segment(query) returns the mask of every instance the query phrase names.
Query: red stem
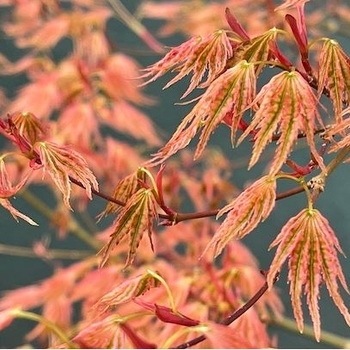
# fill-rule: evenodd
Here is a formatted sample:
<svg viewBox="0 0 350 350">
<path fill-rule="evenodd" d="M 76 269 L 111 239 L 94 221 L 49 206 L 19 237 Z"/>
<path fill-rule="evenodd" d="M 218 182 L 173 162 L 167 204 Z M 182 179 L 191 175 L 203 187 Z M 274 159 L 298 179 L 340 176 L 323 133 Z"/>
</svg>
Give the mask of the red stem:
<svg viewBox="0 0 350 350">
<path fill-rule="evenodd" d="M 268 285 L 266 281 L 264 284 L 254 296 L 246 303 L 232 314 L 220 322 L 220 324 L 228 326 L 240 317 L 254 305 L 264 294 L 268 289 Z M 198 337 L 191 340 L 187 342 L 183 343 L 176 347 L 176 349 L 186 349 L 199 343 L 205 340 L 207 336 L 203 335 L 202 335 Z M 279 277 L 278 273 L 274 278 L 273 283 L 276 283 Z"/>
<path fill-rule="evenodd" d="M 209 210 L 200 212 L 184 213 L 174 213 L 174 215 L 162 214 L 158 214 L 159 218 L 161 218 L 173 223 L 174 224 L 184 221 L 203 218 L 209 217 L 213 217 L 217 215 L 220 209 L 215 209 L 213 210 Z M 281 193 L 276 196 L 276 201 L 282 199 L 295 195 L 304 191 L 304 187 L 298 187 L 285 191 Z M 114 198 L 99 191 L 92 189 L 92 193 L 105 200 L 116 204 L 124 207 L 126 203 L 125 203 Z M 70 177 L 71 182 L 84 189 L 86 188 L 78 181 Z"/>
</svg>

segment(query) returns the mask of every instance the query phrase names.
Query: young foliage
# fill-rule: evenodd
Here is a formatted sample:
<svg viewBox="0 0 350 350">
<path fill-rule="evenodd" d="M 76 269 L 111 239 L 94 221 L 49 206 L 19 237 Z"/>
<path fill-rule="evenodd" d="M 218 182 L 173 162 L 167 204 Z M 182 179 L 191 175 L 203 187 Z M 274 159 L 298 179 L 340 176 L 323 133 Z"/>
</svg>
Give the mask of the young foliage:
<svg viewBox="0 0 350 350">
<path fill-rule="evenodd" d="M 277 324 L 283 308 L 278 292 L 273 287 L 287 259 L 289 264 L 290 297 L 298 329 L 304 329 L 303 293 L 312 319 L 316 340 L 322 340 L 319 304 L 321 285 L 325 285 L 331 297 L 350 326 L 350 314 L 341 295 L 339 284 L 348 291 L 337 253 L 341 251 L 340 244 L 328 222 L 313 206 L 326 187 L 327 178 L 341 163 L 350 159 L 349 123 L 350 59 L 338 42 L 323 35 L 322 31 L 331 29 L 334 18 L 349 25 L 349 11 L 339 1 L 329 0 L 325 11 L 321 2 L 316 2 L 305 12 L 308 0 L 284 0 L 275 9 L 272 1 L 259 0 L 189 1 L 141 1 L 137 16 L 133 16 L 121 0 L 69 0 L 64 2 L 48 0 L 19 1 L 0 0 L 0 6 L 11 5 L 11 12 L 2 23 L 3 32 L 20 48 L 25 48 L 25 56 L 15 62 L 0 55 L 0 75 L 22 74 L 27 81 L 10 102 L 0 89 L 1 111 L 0 132 L 8 141 L 0 157 L 0 204 L 14 216 L 35 225 L 34 221 L 11 206 L 13 196 L 22 196 L 49 219 L 59 238 L 68 233 L 83 241 L 89 251 L 59 250 L 44 237 L 29 249 L 10 247 L 9 254 L 40 257 L 55 267 L 54 273 L 40 282 L 11 291 L 0 298 L 0 330 L 11 325 L 16 318 L 28 318 L 38 323 L 25 340 L 48 348 L 187 348 L 203 342 L 202 347 L 277 348 L 276 338 L 267 331 L 271 323 Z M 160 131 L 141 110 L 142 104 L 150 108 L 154 100 L 145 95 L 140 88 L 166 74 L 173 74 L 165 89 L 184 78 L 190 82 L 181 99 L 198 89 L 204 89 L 195 104 L 163 147 Z M 188 36 L 184 43 L 169 49 L 165 57 L 144 70 L 114 43 L 114 14 L 156 53 L 165 52 L 139 21 L 142 16 L 162 18 L 167 23 L 161 28 L 163 35 L 180 31 Z M 241 240 L 273 213 L 276 202 L 305 191 L 310 206 L 288 220 L 269 248 L 278 247 L 270 268 L 265 273 Z M 235 185 L 236 169 L 241 165 L 234 152 L 225 157 L 219 150 L 208 147 L 211 135 L 222 122 L 231 128 L 231 144 L 239 146 L 250 138 L 253 147 L 247 171 L 258 162 L 268 147 L 275 151 L 264 173 L 240 192 Z M 87 204 L 93 194 L 109 202 L 97 219 L 112 214 L 117 217 L 102 230 L 96 225 Z M 38 198 L 25 188 L 30 184 L 45 184 L 54 192 L 57 203 Z M 298 164 L 296 150 L 297 139 L 306 139 L 307 166 Z M 280 178 L 297 181 L 300 186 L 276 193 L 277 182 Z M 330 100 L 335 115 L 326 115 L 320 98 Z M 162 165 L 155 178 L 142 164 Z M 62 39 L 73 48 L 57 56 Z M 198 141 L 194 154 L 185 149 L 196 136 Z M 151 244 L 137 249 L 146 231 Z M 309 49 L 317 42 L 324 44 L 311 55 Z M 153 152 L 153 147 L 161 147 L 148 162 L 144 157 Z M 66 267 L 65 259 L 82 259 Z M 208 252 L 221 258 L 214 261 L 206 256 Z M 317 150 L 316 134 L 323 139 Z M 291 174 L 283 170 L 284 164 L 293 169 Z M 180 212 L 191 205 L 193 212 Z M 215 220 L 225 214 L 222 224 Z M 180 160 L 173 156 L 180 150 Z M 326 119 L 334 123 L 325 127 Z M 161 228 L 152 227 L 156 220 Z M 78 211 L 68 210 L 78 205 Z"/>
<path fill-rule="evenodd" d="M 156 165 L 161 163 L 182 148 L 186 147 L 200 129 L 201 133 L 194 157 L 195 159 L 199 158 L 207 144 L 210 136 L 221 122 L 229 115 L 229 123 L 231 127 L 231 139 L 233 141 L 244 111 L 249 107 L 255 96 L 256 84 L 255 70 L 254 65 L 243 60 L 239 62 L 233 67 L 228 69 L 217 78 L 212 83 L 201 97 L 199 101 L 189 114 L 183 120 L 171 138 L 163 148 L 152 157 L 151 164 Z"/>
<path fill-rule="evenodd" d="M 133 277 L 126 280 L 119 285 L 111 291 L 104 295 L 94 306 L 99 309 L 103 309 L 103 311 L 107 311 L 107 309 L 129 301 L 134 299 L 139 296 L 143 294 L 150 289 L 158 286 L 159 282 L 153 275 L 147 272 L 139 276 Z"/>
<path fill-rule="evenodd" d="M 204 251 L 203 255 L 209 250 L 213 250 L 215 257 L 219 255 L 223 249 L 231 239 L 240 239 L 251 232 L 259 223 L 264 221 L 270 214 L 275 205 L 276 193 L 276 179 L 270 176 L 265 176 L 256 181 L 245 190 L 232 202 L 220 210 L 217 216 L 218 218 L 225 213 L 228 212 L 227 216 L 216 232 Z"/>
<path fill-rule="evenodd" d="M 253 153 L 249 164 L 249 168 L 253 166 L 258 160 L 261 154 L 266 147 L 272 140 L 273 136 L 277 133 L 279 134 L 278 145 L 274 157 L 270 166 L 269 174 L 273 175 L 277 173 L 285 162 L 289 154 L 292 150 L 294 144 L 298 137 L 298 133 L 301 132 L 305 135 L 312 154 L 320 166 L 323 166 L 323 161 L 316 149 L 314 138 L 314 132 L 316 128 L 317 121 L 321 121 L 317 109 L 317 105 L 318 101 L 306 80 L 296 71 L 290 72 L 282 72 L 272 78 L 269 83 L 265 85 L 255 98 L 252 104 L 256 104 L 258 109 L 254 116 L 252 121 L 237 142 L 240 143 L 253 131 L 255 131 Z"/>
<path fill-rule="evenodd" d="M 39 161 L 43 168 L 44 172 L 49 174 L 56 185 L 63 195 L 63 201 L 68 208 L 71 208 L 69 201 L 71 192 L 71 182 L 70 177 L 80 182 L 85 189 L 87 195 L 91 200 L 92 196 L 92 189 L 98 190 L 98 184 L 96 178 L 88 167 L 86 160 L 78 153 L 67 147 L 58 145 L 47 141 L 43 142 L 38 142 L 34 144 L 34 151 L 38 153 L 39 159 L 34 159 L 37 164 Z"/>
<path fill-rule="evenodd" d="M 266 32 L 262 35 L 253 38 L 247 41 L 242 42 L 235 48 L 235 52 L 234 59 L 243 60 L 256 64 L 256 71 L 257 75 L 259 74 L 265 65 L 265 62 L 268 61 L 271 55 L 270 49 L 272 44 L 275 43 L 278 32 L 276 28 L 272 28 Z"/>
<path fill-rule="evenodd" d="M 140 187 L 140 180 L 144 180 L 144 174 L 139 171 L 137 171 L 122 179 L 117 185 L 113 193 L 113 197 L 121 203 L 125 204 L 133 194 L 135 194 Z M 113 213 L 119 213 L 123 209 L 123 205 L 119 205 L 113 202 L 108 202 L 105 210 L 98 216 L 101 218 L 106 215 Z"/>
<path fill-rule="evenodd" d="M 339 151 L 350 146 L 350 133 L 349 135 L 348 130 L 350 127 L 350 118 L 348 117 L 343 120 L 335 124 L 328 128 L 325 134 L 325 137 L 333 143 L 331 147 L 330 148 L 330 152 L 334 152 Z M 346 107 L 342 112 L 341 116 L 342 118 L 350 114 L 350 107 Z M 335 141 L 335 139 L 336 135 L 341 137 L 340 141 Z M 349 161 L 349 158 L 345 160 L 345 161 Z"/>
<path fill-rule="evenodd" d="M 114 230 L 108 243 L 101 251 L 102 259 L 100 266 L 103 266 L 107 261 L 114 246 L 119 244 L 119 243 L 125 236 L 129 236 L 129 250 L 126 262 L 125 267 L 129 266 L 133 261 L 135 257 L 137 249 L 145 231 L 147 231 L 152 248 L 153 250 L 152 235 L 152 229 L 153 221 L 157 216 L 157 203 L 153 192 L 151 189 L 141 188 L 130 197 L 115 223 Z"/>
<path fill-rule="evenodd" d="M 31 175 L 32 171 L 30 171 L 25 175 L 22 178 L 15 186 L 12 183 L 13 178 L 11 178 L 6 166 L 4 159 L 6 155 L 6 153 L 0 157 L 0 205 L 9 211 L 14 218 L 14 219 L 18 221 L 18 217 L 26 221 L 32 225 L 38 225 L 33 220 L 24 214 L 20 212 L 15 208 L 12 205 L 8 198 L 13 196 L 23 188 L 28 180 L 29 176 Z"/>
<path fill-rule="evenodd" d="M 218 30 L 213 33 L 204 37 L 198 36 L 192 38 L 179 46 L 174 48 L 167 53 L 163 59 L 146 69 L 143 77 L 152 77 L 146 82 L 148 83 L 155 80 L 172 69 L 179 73 L 163 88 L 167 88 L 186 76 L 191 72 L 193 72 L 190 85 L 182 97 L 183 98 L 189 94 L 197 87 L 208 87 L 224 69 L 227 61 L 233 54 L 232 46 L 229 38 L 225 30 Z"/>
<path fill-rule="evenodd" d="M 320 285 L 324 282 L 328 290 L 329 294 L 350 327 L 350 314 L 338 289 L 338 282 L 340 282 L 344 289 L 349 292 L 341 266 L 337 256 L 337 251 L 343 253 L 338 240 L 328 221 L 318 210 L 310 208 L 302 211 L 286 223 L 277 237 L 271 244 L 270 248 L 278 246 L 275 256 L 270 267 L 267 279 L 269 285 L 272 286 L 274 277 L 280 271 L 285 260 L 289 259 L 289 271 L 288 278 L 290 285 L 290 293 L 294 313 L 300 332 L 303 332 L 303 314 L 301 300 L 302 294 L 306 294 L 306 300 L 313 323 L 316 341 L 319 341 L 321 334 L 321 325 L 319 309 Z"/>
<path fill-rule="evenodd" d="M 325 39 L 320 54 L 318 72 L 318 92 L 320 96 L 325 88 L 327 89 L 333 104 L 335 115 L 335 121 L 339 123 L 342 119 L 341 114 L 344 104 L 349 104 L 350 98 L 350 59 L 343 50 L 337 41 L 330 39 Z"/>
</svg>

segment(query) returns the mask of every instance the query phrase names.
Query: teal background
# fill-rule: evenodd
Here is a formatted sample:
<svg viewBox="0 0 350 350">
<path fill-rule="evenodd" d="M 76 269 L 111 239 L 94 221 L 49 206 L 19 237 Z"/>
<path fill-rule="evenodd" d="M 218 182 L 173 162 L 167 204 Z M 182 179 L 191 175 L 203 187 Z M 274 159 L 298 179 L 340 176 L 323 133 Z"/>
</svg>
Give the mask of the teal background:
<svg viewBox="0 0 350 350">
<path fill-rule="evenodd" d="M 0 243 L 29 247 L 43 235 L 50 237 L 51 247 L 75 249 L 89 249 L 72 236 L 67 241 L 60 241 L 55 238 L 55 232 L 50 226 L 47 220 L 27 205 L 20 197 L 14 200 L 13 204 L 40 224 L 39 228 L 32 227 L 23 221 L 16 223 L 7 211 L 0 208 Z M 350 195 L 349 174 L 349 165 L 345 164 L 329 178 L 325 193 L 320 196 L 317 207 L 329 220 L 341 243 L 342 250 L 350 257 L 350 240 L 349 231 L 350 227 L 349 202 Z M 289 218 L 299 212 L 307 204 L 304 195 L 300 194 L 277 203 L 276 209 L 269 219 L 245 239 L 244 243 L 250 248 L 259 261 L 262 269 L 267 269 L 273 257 L 274 251 L 266 251 L 269 245 Z M 164 91 L 160 90 L 169 77 L 165 77 L 148 86 L 145 91 L 158 98 L 158 106 L 145 109 L 159 127 L 166 131 L 166 140 L 189 110 L 190 106 L 175 106 L 186 87 L 186 82 L 182 82 Z M 54 266 L 38 259 L 24 258 L 0 254 L 0 291 L 9 290 L 35 282 L 51 275 Z M 250 171 L 245 171 L 243 166 L 237 167 L 237 163 L 247 164 L 246 153 L 250 148 L 249 144 L 233 150 L 230 145 L 228 129 L 221 125 L 211 139 L 211 144 L 219 146 L 232 161 L 233 181 L 241 189 L 247 181 L 258 177 L 264 169 L 265 163 L 261 162 Z M 109 26 L 110 38 L 115 42 L 118 49 L 132 55 L 144 66 L 156 61 L 161 56 L 153 55 L 143 43 L 121 23 L 114 21 Z M 322 329 L 350 338 L 350 330 L 323 286 L 321 301 Z M 33 327 L 33 323 L 17 320 L 12 326 L 0 333 L 0 348 L 11 348 L 19 346 L 23 343 L 23 335 Z M 278 335 L 280 348 L 329 348 L 313 341 L 271 327 L 271 333 Z M 285 270 L 277 284 L 286 308 L 286 314 L 292 316 Z M 10 41 L 2 36 L 0 43 L 0 53 L 17 60 L 21 54 L 13 46 Z M 23 77 L 0 77 L 0 84 L 13 94 L 23 81 Z M 53 203 L 51 196 L 44 188 L 37 187 L 33 189 L 48 203 Z M 346 278 L 350 282 L 350 265 L 348 259 L 340 258 Z M 183 39 L 179 36 L 160 40 L 166 45 L 175 45 L 181 43 Z M 90 210 L 95 214 L 99 212 L 103 205 L 102 201 L 98 199 L 91 203 Z M 69 48 L 68 42 L 62 42 L 55 50 L 59 56 Z M 350 41 L 343 37 L 337 37 L 340 43 L 350 54 Z M 155 21 L 144 21 L 153 33 L 159 24 Z M 125 2 L 132 10 L 137 6 L 138 1 Z M 345 303 L 350 309 L 350 296 L 344 294 Z M 10 9 L 1 11 L 2 18 L 8 16 Z M 307 159 L 301 148 L 298 154 L 301 159 Z M 63 263 L 70 264 L 69 260 Z"/>
</svg>

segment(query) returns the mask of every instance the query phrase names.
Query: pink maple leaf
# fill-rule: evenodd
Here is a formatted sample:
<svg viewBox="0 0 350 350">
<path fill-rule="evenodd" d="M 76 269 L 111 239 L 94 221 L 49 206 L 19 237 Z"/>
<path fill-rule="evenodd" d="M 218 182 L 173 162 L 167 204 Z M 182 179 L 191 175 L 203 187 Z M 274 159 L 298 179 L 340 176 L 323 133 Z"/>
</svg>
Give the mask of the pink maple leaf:
<svg viewBox="0 0 350 350">
<path fill-rule="evenodd" d="M 348 325 L 350 325 L 350 314 L 338 289 L 338 282 L 340 282 L 344 289 L 349 292 L 341 266 L 337 256 L 337 251 L 342 252 L 337 238 L 328 221 L 318 210 L 310 208 L 303 210 L 297 215 L 289 220 L 285 225 L 275 240 L 271 243 L 270 248 L 278 245 L 277 251 L 273 260 L 266 280 L 271 288 L 273 285 L 273 280 L 275 276 L 280 270 L 285 260 L 289 259 L 289 270 L 288 279 L 290 283 L 290 289 L 291 299 L 295 317 L 300 331 L 302 332 L 303 328 L 303 315 L 301 299 L 303 292 L 306 294 L 306 300 L 313 323 L 314 331 L 316 340 L 319 341 L 321 334 L 321 323 L 318 303 L 319 299 L 319 287 L 324 282 L 332 299 L 344 317 Z"/>
</svg>

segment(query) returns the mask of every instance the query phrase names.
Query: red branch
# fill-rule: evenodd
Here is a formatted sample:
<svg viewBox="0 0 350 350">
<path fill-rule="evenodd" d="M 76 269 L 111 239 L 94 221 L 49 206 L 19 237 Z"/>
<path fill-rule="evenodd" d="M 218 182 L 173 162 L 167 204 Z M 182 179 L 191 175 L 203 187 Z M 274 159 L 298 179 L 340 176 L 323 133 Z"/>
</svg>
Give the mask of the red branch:
<svg viewBox="0 0 350 350">
<path fill-rule="evenodd" d="M 240 308 L 237 310 L 232 314 L 220 322 L 220 324 L 228 326 L 240 317 L 254 305 L 264 294 L 268 289 L 268 285 L 266 281 L 264 284 L 253 297 Z M 202 335 L 198 337 L 191 340 L 187 342 L 183 343 L 176 347 L 176 349 L 186 349 L 199 343 L 205 340 L 207 336 L 203 335 Z M 276 275 L 272 283 L 276 283 L 280 275 Z M 261 272 L 266 276 L 267 272 Z"/>
<path fill-rule="evenodd" d="M 158 217 L 164 219 L 168 222 L 172 224 L 176 224 L 180 222 L 185 221 L 204 218 L 209 217 L 213 217 L 217 215 L 220 209 L 215 209 L 213 210 L 209 210 L 200 212 L 184 213 L 176 213 L 173 215 L 163 214 L 159 214 Z M 304 189 L 301 185 L 292 189 L 282 192 L 276 196 L 276 201 L 293 196 L 304 191 Z M 99 191 L 92 189 L 92 191 L 95 195 L 108 201 L 116 204 L 121 206 L 125 206 L 125 203 L 114 198 Z M 70 179 L 72 182 L 80 187 L 85 189 L 83 185 L 78 181 L 70 177 Z"/>
</svg>

